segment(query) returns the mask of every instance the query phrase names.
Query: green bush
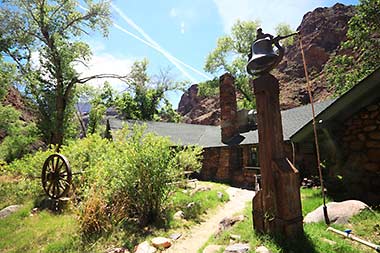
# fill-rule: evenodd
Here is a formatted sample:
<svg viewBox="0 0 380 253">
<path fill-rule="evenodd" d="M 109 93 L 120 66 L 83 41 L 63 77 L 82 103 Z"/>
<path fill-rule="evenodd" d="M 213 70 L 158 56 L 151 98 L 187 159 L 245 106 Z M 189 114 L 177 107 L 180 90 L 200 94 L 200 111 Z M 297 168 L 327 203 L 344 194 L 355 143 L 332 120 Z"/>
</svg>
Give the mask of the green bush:
<svg viewBox="0 0 380 253">
<path fill-rule="evenodd" d="M 83 233 L 91 233 L 110 230 L 108 222 L 114 224 L 119 222 L 126 217 L 137 219 L 140 226 L 155 223 L 165 216 L 165 212 L 169 205 L 167 200 L 177 185 L 173 182 L 179 181 L 183 171 L 190 168 L 196 170 L 200 168 L 199 158 L 201 153 L 201 148 L 185 148 L 179 151 L 172 148 L 173 144 L 168 138 L 160 137 L 151 133 L 145 133 L 145 127 L 136 125 L 130 128 L 126 127 L 112 135 L 116 136 L 113 141 L 101 138 L 97 133 L 80 140 L 73 140 L 61 147 L 60 152 L 68 158 L 73 173 L 82 172 L 73 176 L 73 183 L 75 187 L 75 194 L 81 202 L 79 206 L 79 218 Z M 6 167 L 7 172 L 29 178 L 39 176 L 44 162 L 49 155 L 54 153 L 54 146 L 45 151 L 39 151 L 32 155 L 28 155 L 21 159 L 15 161 Z M 105 222 L 89 224 L 93 217 Z M 40 186 L 39 192 L 43 192 Z"/>
<path fill-rule="evenodd" d="M 26 123 L 19 120 L 20 114 L 17 110 L 10 106 L 3 106 L 0 101 L 0 129 L 7 135 L 0 144 L 0 159 L 4 160 L 9 162 L 15 159 L 20 158 L 25 154 L 30 152 L 30 146 L 36 141 L 38 137 L 38 133 L 36 125 L 33 123 Z"/>
<path fill-rule="evenodd" d="M 177 161 L 180 167 L 184 169 L 186 171 L 193 171 L 200 172 L 202 165 L 201 159 L 203 151 L 202 147 L 198 146 L 189 146 L 182 148 L 176 155 Z"/>
</svg>

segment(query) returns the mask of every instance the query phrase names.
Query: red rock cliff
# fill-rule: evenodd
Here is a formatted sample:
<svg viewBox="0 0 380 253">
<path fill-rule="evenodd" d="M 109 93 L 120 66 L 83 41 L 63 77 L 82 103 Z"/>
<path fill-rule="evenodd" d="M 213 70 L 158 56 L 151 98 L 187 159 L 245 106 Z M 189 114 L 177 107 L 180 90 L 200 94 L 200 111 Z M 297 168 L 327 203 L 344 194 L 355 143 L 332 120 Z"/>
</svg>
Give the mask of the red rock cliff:
<svg viewBox="0 0 380 253">
<path fill-rule="evenodd" d="M 338 52 L 340 43 L 346 40 L 346 34 L 348 27 L 348 22 L 354 14 L 354 7 L 336 3 L 333 7 L 319 8 L 305 14 L 301 23 L 297 30 L 301 33 L 308 70 L 313 87 L 313 92 L 315 101 L 321 101 L 331 96 L 324 79 L 323 67 L 333 54 Z M 285 54 L 283 61 L 273 73 L 280 81 L 280 103 L 282 109 L 289 109 L 300 105 L 309 103 L 300 48 L 298 42 L 287 48 Z M 179 104 L 178 111 L 185 119 L 185 123 L 220 125 L 220 120 L 219 97 L 199 97 L 197 93 L 198 90 L 197 85 L 192 85 L 187 92 L 184 93 Z"/>
</svg>

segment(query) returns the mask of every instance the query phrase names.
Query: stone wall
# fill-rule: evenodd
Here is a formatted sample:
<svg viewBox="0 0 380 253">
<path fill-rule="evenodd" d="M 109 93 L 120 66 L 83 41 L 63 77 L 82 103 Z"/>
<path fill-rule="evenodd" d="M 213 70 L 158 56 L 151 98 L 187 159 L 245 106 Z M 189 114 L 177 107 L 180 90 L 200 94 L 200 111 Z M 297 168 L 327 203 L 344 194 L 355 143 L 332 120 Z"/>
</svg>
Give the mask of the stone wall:
<svg viewBox="0 0 380 253">
<path fill-rule="evenodd" d="M 363 109 L 344 122 L 344 127 L 336 131 L 338 138 L 339 151 L 334 170 L 334 176 L 339 178 L 337 185 L 341 186 L 341 190 L 345 191 L 345 197 L 355 198 L 360 199 L 370 204 L 380 205 L 380 114 L 380 100 Z"/>
<path fill-rule="evenodd" d="M 254 176 L 253 176 L 256 172 L 245 169 L 248 163 L 249 155 L 249 150 L 253 145 L 237 145 L 235 146 L 213 147 L 204 149 L 203 158 L 203 165 L 200 174 L 201 180 L 210 180 L 219 182 L 223 182 L 242 187 L 253 188 Z"/>
<path fill-rule="evenodd" d="M 204 148 L 203 159 L 203 165 L 200 174 L 201 179 L 228 183 L 236 186 L 253 189 L 255 177 L 259 172 L 258 170 L 251 168 L 253 164 L 250 164 L 250 151 L 255 144 L 250 145 L 242 145 L 218 147 Z M 285 143 L 285 152 L 290 161 L 292 161 L 292 149 L 290 143 Z"/>
</svg>

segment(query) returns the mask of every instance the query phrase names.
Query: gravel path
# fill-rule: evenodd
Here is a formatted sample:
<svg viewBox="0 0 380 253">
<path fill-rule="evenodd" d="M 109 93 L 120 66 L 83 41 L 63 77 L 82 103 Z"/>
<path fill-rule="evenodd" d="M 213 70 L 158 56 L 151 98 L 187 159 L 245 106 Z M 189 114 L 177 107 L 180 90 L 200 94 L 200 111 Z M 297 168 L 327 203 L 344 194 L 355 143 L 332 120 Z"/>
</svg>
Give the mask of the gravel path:
<svg viewBox="0 0 380 253">
<path fill-rule="evenodd" d="M 211 235 L 215 234 L 218 228 L 218 224 L 223 218 L 227 216 L 231 216 L 236 213 L 242 211 L 245 207 L 247 201 L 251 201 L 254 195 L 254 191 L 245 190 L 238 188 L 230 187 L 226 190 L 230 197 L 230 201 L 226 203 L 222 206 L 218 208 L 218 210 L 211 215 L 205 218 L 205 221 L 193 227 L 188 231 L 165 252 L 170 253 L 196 253 L 200 247 L 201 248 Z"/>
</svg>

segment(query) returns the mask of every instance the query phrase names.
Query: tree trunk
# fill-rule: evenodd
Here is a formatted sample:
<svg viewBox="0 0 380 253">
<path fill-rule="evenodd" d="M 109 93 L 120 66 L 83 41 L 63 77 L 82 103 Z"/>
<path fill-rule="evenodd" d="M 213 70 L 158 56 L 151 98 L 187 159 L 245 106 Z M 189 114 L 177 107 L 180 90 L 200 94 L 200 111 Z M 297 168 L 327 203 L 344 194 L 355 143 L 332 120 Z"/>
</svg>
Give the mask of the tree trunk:
<svg viewBox="0 0 380 253">
<path fill-rule="evenodd" d="M 56 98 L 56 112 L 55 127 L 52 131 L 53 134 L 52 139 L 52 144 L 58 145 L 58 149 L 59 149 L 63 142 L 64 134 L 64 119 L 66 107 L 66 101 L 65 94 L 63 90 L 63 82 L 61 77 L 61 73 L 59 71 L 59 75 L 57 75 L 57 79 Z M 60 66 L 60 64 L 57 65 Z"/>
</svg>

